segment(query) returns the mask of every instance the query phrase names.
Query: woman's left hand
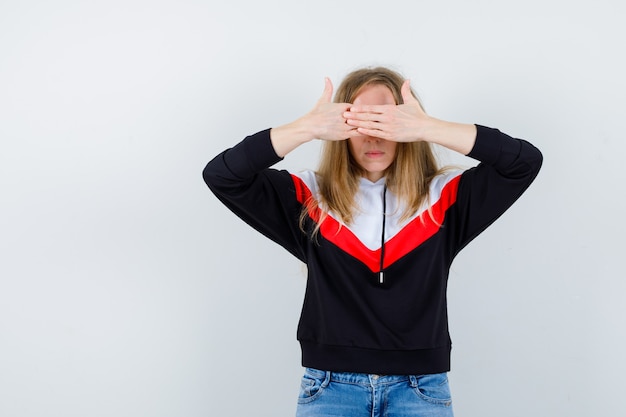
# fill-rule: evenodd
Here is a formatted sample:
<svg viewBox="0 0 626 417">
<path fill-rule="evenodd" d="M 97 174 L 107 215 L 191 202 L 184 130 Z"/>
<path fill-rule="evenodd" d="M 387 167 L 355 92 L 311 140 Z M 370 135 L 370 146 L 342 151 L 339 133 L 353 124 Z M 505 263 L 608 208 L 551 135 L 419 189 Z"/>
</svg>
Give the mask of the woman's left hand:
<svg viewBox="0 0 626 417">
<path fill-rule="evenodd" d="M 358 132 L 364 135 L 399 142 L 412 142 L 426 139 L 422 135 L 430 118 L 424 111 L 419 102 L 411 93 L 409 80 L 405 80 L 401 88 L 401 93 L 404 103 L 399 105 L 353 105 L 344 115 L 348 124 L 357 128 Z"/>
</svg>

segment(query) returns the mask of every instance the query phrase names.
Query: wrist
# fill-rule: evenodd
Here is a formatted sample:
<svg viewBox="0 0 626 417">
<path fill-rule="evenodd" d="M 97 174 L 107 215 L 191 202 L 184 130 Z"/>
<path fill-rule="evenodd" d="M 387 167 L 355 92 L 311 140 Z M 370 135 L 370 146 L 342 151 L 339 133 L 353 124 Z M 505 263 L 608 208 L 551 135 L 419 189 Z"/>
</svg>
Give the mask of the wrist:
<svg viewBox="0 0 626 417">
<path fill-rule="evenodd" d="M 438 137 L 445 131 L 447 122 L 430 116 L 426 116 L 426 118 L 420 121 L 419 126 L 420 126 L 419 133 L 419 140 L 429 142 L 436 142 Z"/>
<path fill-rule="evenodd" d="M 275 151 L 280 157 L 284 157 L 288 153 L 299 146 L 310 141 L 314 138 L 313 134 L 307 129 L 305 124 L 300 119 L 291 123 L 272 128 L 270 132 L 270 138 Z"/>
</svg>

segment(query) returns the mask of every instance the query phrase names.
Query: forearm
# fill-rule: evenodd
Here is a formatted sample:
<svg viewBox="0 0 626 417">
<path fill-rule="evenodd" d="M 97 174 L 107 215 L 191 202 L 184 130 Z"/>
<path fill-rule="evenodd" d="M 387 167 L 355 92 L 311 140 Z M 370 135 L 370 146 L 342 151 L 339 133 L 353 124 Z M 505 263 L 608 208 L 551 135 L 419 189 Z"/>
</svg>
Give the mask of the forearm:
<svg viewBox="0 0 626 417">
<path fill-rule="evenodd" d="M 302 144 L 311 141 L 314 137 L 312 133 L 300 119 L 291 123 L 270 129 L 270 139 L 276 153 L 276 154 L 282 158 Z"/>
<path fill-rule="evenodd" d="M 429 122 L 425 124 L 421 138 L 421 140 L 437 144 L 467 156 L 473 148 L 476 141 L 477 131 L 476 125 L 468 124 L 449 122 L 433 118 L 429 118 Z"/>
</svg>

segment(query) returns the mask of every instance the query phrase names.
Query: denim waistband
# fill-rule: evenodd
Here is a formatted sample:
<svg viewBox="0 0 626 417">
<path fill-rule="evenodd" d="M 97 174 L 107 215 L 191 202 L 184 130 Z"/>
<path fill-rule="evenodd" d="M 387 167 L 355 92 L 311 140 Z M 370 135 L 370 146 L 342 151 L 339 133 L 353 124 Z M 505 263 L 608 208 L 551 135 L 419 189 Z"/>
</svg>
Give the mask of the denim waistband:
<svg viewBox="0 0 626 417">
<path fill-rule="evenodd" d="M 325 379 L 330 381 L 344 383 L 360 385 L 379 385 L 390 384 L 414 380 L 416 376 L 404 375 L 389 375 L 367 374 L 361 373 L 339 372 L 325 371 L 312 368 L 306 368 L 305 372 L 311 376 L 321 379 Z"/>
</svg>

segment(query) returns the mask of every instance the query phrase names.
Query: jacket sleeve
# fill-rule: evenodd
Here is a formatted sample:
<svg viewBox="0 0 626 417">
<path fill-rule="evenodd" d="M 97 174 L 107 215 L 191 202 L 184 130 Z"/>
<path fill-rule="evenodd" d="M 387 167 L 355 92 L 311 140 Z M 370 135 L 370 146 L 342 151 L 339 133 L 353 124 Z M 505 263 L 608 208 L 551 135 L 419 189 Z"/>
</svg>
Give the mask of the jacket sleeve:
<svg viewBox="0 0 626 417">
<path fill-rule="evenodd" d="M 212 192 L 232 211 L 249 225 L 286 249 L 300 260 L 306 262 L 302 246 L 305 236 L 299 226 L 299 219 L 302 208 L 296 197 L 295 187 L 291 176 L 287 171 L 268 168 L 282 159 L 275 152 L 270 140 L 270 130 L 268 129 L 245 138 L 242 142 L 218 155 L 206 165 L 203 171 L 204 180 Z"/>
<path fill-rule="evenodd" d="M 457 243 L 456 254 L 459 251 L 505 212 L 523 193 L 530 185 L 537 175 L 541 167 L 543 159 L 541 152 L 527 141 L 513 138 L 497 130 L 477 125 L 477 136 L 475 144 L 468 156 L 480 161 L 479 165 L 464 172 L 461 177 L 455 207 L 458 222 L 455 228 Z"/>
</svg>

